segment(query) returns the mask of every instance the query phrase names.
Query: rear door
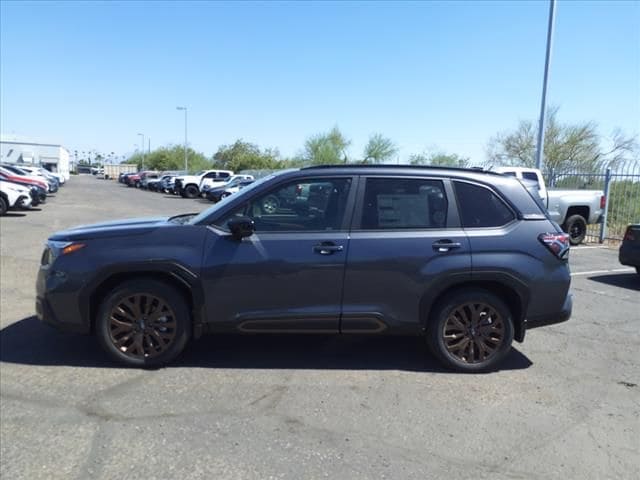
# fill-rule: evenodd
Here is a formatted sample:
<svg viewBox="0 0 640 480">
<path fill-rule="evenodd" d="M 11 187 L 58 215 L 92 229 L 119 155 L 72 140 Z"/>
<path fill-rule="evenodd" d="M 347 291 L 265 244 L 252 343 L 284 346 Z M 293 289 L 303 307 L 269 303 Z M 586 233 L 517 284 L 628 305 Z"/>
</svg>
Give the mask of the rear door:
<svg viewBox="0 0 640 480">
<path fill-rule="evenodd" d="M 470 279 L 471 261 L 469 242 L 459 223 L 452 188 L 448 179 L 423 177 L 368 176 L 360 179 L 359 191 L 352 229 L 345 278 L 341 332 L 378 332 L 390 327 L 407 330 L 418 330 L 421 326 L 423 301 L 445 287 L 446 281 Z"/>
</svg>

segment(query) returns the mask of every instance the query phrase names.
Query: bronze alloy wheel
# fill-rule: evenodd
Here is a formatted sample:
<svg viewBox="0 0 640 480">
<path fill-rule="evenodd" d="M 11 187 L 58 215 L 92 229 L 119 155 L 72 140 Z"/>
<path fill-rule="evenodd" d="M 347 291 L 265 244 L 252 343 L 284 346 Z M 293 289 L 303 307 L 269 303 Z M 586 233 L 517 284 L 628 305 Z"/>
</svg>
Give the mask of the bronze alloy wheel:
<svg viewBox="0 0 640 480">
<path fill-rule="evenodd" d="M 468 364 L 484 363 L 493 357 L 500 349 L 505 339 L 505 324 L 504 320 L 498 311 L 489 304 L 473 302 L 462 304 L 451 310 L 444 323 L 442 332 L 444 344 L 447 351 L 458 360 Z"/>
<path fill-rule="evenodd" d="M 171 307 L 160 297 L 145 293 L 138 293 L 132 295 L 128 295 L 117 302 L 111 310 L 108 323 L 110 340 L 116 348 L 126 355 L 135 359 L 145 359 L 154 357 L 163 353 L 171 346 L 175 339 L 177 330 L 176 317 Z"/>
</svg>

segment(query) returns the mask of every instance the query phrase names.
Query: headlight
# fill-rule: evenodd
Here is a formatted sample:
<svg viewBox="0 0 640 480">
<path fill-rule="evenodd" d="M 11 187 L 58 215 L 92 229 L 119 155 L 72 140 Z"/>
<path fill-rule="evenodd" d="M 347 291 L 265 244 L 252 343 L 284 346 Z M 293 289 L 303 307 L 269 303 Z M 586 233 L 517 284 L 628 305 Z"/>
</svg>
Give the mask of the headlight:
<svg viewBox="0 0 640 480">
<path fill-rule="evenodd" d="M 42 265 L 50 264 L 57 256 L 66 255 L 75 252 L 85 247 L 86 244 L 78 242 L 70 242 L 49 240 L 46 247 L 41 260 Z"/>
</svg>

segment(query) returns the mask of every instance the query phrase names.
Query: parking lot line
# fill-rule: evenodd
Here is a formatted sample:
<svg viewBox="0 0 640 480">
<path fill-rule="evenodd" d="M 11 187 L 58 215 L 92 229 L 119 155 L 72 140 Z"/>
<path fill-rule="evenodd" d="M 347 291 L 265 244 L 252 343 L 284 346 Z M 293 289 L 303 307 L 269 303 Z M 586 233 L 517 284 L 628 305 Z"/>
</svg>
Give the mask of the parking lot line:
<svg viewBox="0 0 640 480">
<path fill-rule="evenodd" d="M 600 274 L 607 273 L 614 273 L 633 272 L 636 270 L 632 268 L 620 268 L 618 269 L 598 270 L 581 272 L 577 272 L 571 273 L 571 276 L 584 275 Z"/>
</svg>

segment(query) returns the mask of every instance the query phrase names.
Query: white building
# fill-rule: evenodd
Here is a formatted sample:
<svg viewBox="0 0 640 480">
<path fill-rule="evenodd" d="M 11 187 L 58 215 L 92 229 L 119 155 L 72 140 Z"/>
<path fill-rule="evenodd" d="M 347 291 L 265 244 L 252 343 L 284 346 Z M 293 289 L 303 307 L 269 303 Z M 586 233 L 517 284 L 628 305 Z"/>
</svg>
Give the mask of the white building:
<svg viewBox="0 0 640 480">
<path fill-rule="evenodd" d="M 70 155 L 68 150 L 63 145 L 36 142 L 14 138 L 3 137 L 0 141 L 0 163 L 20 164 L 41 166 L 50 171 L 62 174 L 67 181 L 70 176 Z"/>
</svg>

